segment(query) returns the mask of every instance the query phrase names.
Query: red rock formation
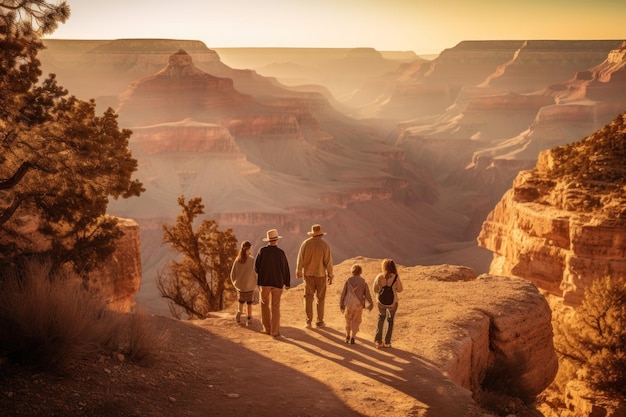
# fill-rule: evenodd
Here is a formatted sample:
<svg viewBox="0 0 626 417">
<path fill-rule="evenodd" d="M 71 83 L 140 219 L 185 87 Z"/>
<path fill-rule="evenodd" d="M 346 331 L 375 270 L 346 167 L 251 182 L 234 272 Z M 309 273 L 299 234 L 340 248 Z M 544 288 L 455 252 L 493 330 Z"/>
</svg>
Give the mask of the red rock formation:
<svg viewBox="0 0 626 417">
<path fill-rule="evenodd" d="M 142 270 L 140 236 L 138 224 L 133 220 L 122 218 L 117 218 L 119 227 L 124 234 L 115 242 L 115 250 L 111 259 L 88 274 L 91 288 L 96 289 L 103 296 L 111 310 L 126 312 L 131 312 L 137 303 L 135 297 L 139 291 L 142 280 Z M 19 244 L 35 253 L 47 250 L 51 247 L 51 240 L 40 233 L 40 219 L 34 215 L 21 216 L 15 228 L 10 234 L 4 233 L 0 234 L 0 238 L 4 243 L 15 242 L 19 238 Z"/>
<path fill-rule="evenodd" d="M 83 99 L 97 98 L 102 101 L 104 97 L 116 97 L 126 89 L 130 83 L 155 73 L 163 68 L 172 54 L 181 49 L 187 51 L 193 58 L 195 62 L 205 70 L 224 67 L 215 51 L 208 49 L 201 41 L 185 40 L 155 39 L 82 40 L 65 40 L 45 39 L 44 43 L 46 48 L 40 55 L 44 74 L 55 73 L 59 82 L 73 94 Z"/>
<path fill-rule="evenodd" d="M 142 156 L 184 152 L 189 153 L 226 153 L 239 154 L 240 150 L 230 133 L 228 129 L 218 124 L 202 123 L 188 119 L 174 123 L 164 123 L 146 127 L 134 128 L 130 142 L 130 146 L 134 154 Z M 244 155 L 240 156 L 245 159 Z"/>
<path fill-rule="evenodd" d="M 168 122 L 174 122 L 189 118 L 203 122 L 215 122 L 234 114 L 244 112 L 254 104 L 252 98 L 236 91 L 233 86 L 233 80 L 215 77 L 204 72 L 193 65 L 191 56 L 182 50 L 175 54 L 171 55 L 167 67 L 156 74 L 133 83 L 129 88 L 120 98 L 121 103 L 118 111 L 120 118 L 120 124 L 127 126 L 142 126 Z"/>
<path fill-rule="evenodd" d="M 117 219 L 123 232 L 122 237 L 117 241 L 115 250 L 111 260 L 95 271 L 90 274 L 91 282 L 105 295 L 109 308 L 116 311 L 127 312 L 133 311 L 136 305 L 136 296 L 140 288 L 142 281 L 141 247 L 139 225 L 134 220 L 126 219 Z"/>
<path fill-rule="evenodd" d="M 490 270 L 494 274 L 520 277 L 530 280 L 551 293 L 563 297 L 566 303 L 576 304 L 581 300 L 585 289 L 595 280 L 606 276 L 619 277 L 626 275 L 626 180 L 626 131 L 624 116 L 620 116 L 608 126 L 582 141 L 542 152 L 534 170 L 520 172 L 511 189 L 507 192 L 485 221 L 478 239 L 480 245 L 492 251 L 494 255 Z"/>
<path fill-rule="evenodd" d="M 551 311 L 547 301 L 530 281 L 483 274 L 478 277 L 470 268 L 451 265 L 438 265 L 433 267 L 421 266 L 402 268 L 400 272 L 407 293 L 418 292 L 421 296 L 409 299 L 403 298 L 403 308 L 409 310 L 409 315 L 423 317 L 429 320 L 419 320 L 409 325 L 409 329 L 425 336 L 413 347 L 419 354 L 435 364 L 455 383 L 473 392 L 475 398 L 481 399 L 481 394 L 487 391 L 505 391 L 509 388 L 516 390 L 518 395 L 534 396 L 540 393 L 553 381 L 558 365 L 552 341 Z M 362 259 L 359 264 L 368 265 Z M 504 387 L 506 382 L 512 387 Z"/>
</svg>

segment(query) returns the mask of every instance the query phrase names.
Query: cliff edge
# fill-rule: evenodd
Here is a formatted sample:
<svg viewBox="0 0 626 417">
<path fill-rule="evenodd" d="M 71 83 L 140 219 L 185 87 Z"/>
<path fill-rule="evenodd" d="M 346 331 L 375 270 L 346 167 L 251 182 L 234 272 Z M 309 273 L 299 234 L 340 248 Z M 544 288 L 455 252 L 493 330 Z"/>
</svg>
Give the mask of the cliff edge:
<svg viewBox="0 0 626 417">
<path fill-rule="evenodd" d="M 626 276 L 626 164 L 626 125 L 623 113 L 609 124 L 583 140 L 571 144 L 550 149 L 542 152 L 534 169 L 520 172 L 514 182 L 484 222 L 478 241 L 479 245 L 493 252 L 493 260 L 490 266 L 490 274 L 519 277 L 531 280 L 539 287 L 564 299 L 565 304 L 578 305 L 585 290 L 596 278 Z"/>
</svg>

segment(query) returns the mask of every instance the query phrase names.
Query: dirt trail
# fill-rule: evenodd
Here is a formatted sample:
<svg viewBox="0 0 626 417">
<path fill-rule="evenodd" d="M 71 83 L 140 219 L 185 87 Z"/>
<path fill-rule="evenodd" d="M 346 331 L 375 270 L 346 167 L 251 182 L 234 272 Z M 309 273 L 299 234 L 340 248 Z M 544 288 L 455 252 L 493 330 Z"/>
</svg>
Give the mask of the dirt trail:
<svg viewBox="0 0 626 417">
<path fill-rule="evenodd" d="M 376 349 L 372 343 L 377 313 L 364 311 L 363 324 L 355 345 L 344 343 L 344 320 L 338 308 L 339 295 L 347 273 L 338 267 L 336 282 L 328 288 L 324 329 L 306 329 L 303 305 L 303 289 L 301 285 L 284 292 L 281 305 L 281 337 L 275 339 L 261 332 L 260 306 L 254 306 L 254 317 L 250 327 L 239 326 L 234 319 L 235 307 L 202 320 L 182 321 L 160 316 L 150 316 L 151 321 L 169 334 L 167 342 L 156 349 L 157 353 L 154 363 L 141 366 L 133 364 L 118 356 L 89 358 L 75 366 L 68 375 L 34 374 L 0 364 L 0 415 L 5 416 L 166 417 L 246 416 L 325 417 L 343 416 L 430 417 L 471 417 L 484 415 L 471 402 L 470 393 L 451 383 L 427 360 L 416 353 L 418 349 L 428 349 L 427 340 L 412 328 L 415 324 L 408 301 L 398 309 L 392 349 Z"/>
<path fill-rule="evenodd" d="M 297 287 L 283 293 L 281 316 L 281 338 L 275 339 L 261 332 L 262 328 L 258 315 L 260 309 L 255 306 L 257 316 L 250 327 L 239 326 L 233 321 L 234 311 L 220 314 L 206 320 L 192 323 L 207 332 L 206 337 L 212 353 L 210 359 L 222 378 L 219 388 L 230 401 L 232 408 L 224 410 L 231 415 L 254 409 L 255 415 L 308 416 L 361 415 L 366 416 L 466 416 L 472 413 L 467 408 L 469 393 L 458 389 L 427 361 L 407 349 L 413 342 L 410 335 L 399 336 L 391 349 L 376 349 L 372 343 L 376 312 L 364 312 L 363 332 L 359 333 L 355 346 L 344 343 L 343 318 L 338 310 L 338 291 L 342 288 L 334 283 L 329 295 L 324 328 L 305 329 L 302 301 L 303 288 Z"/>
</svg>

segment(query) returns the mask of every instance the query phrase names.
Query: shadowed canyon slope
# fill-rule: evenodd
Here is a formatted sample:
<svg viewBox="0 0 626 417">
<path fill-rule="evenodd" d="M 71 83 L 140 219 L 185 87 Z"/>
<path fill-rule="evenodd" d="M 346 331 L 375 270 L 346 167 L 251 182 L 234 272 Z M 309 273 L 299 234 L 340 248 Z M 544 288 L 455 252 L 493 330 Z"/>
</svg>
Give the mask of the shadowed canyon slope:
<svg viewBox="0 0 626 417">
<path fill-rule="evenodd" d="M 156 271 L 168 257 L 168 248 L 161 246 L 161 224 L 175 221 L 177 196 L 202 196 L 208 218 L 216 218 L 222 227 L 232 227 L 240 240 L 249 239 L 257 249 L 268 228 L 277 227 L 284 238 L 281 244 L 292 262 L 312 223 L 323 223 L 337 262 L 353 256 L 392 257 L 406 265 L 445 263 L 464 264 L 484 273 L 492 255 L 475 243 L 483 222 L 520 170 L 533 167 L 541 150 L 575 141 L 598 129 L 626 109 L 623 41 L 499 41 L 463 42 L 429 61 L 403 53 L 380 53 L 367 49 L 284 53 L 284 61 L 291 59 L 308 68 L 321 67 L 319 79 L 332 67 L 335 81 L 352 76 L 351 92 L 336 93 L 338 86 L 285 86 L 278 75 L 270 79 L 272 64 L 249 52 L 232 60 L 243 69 L 233 69 L 221 62 L 220 53 L 196 41 L 158 40 L 78 41 L 47 40 L 48 50 L 41 56 L 45 72 L 56 72 L 60 83 L 82 98 L 96 97 L 97 105 L 118 108 L 121 126 L 132 129 L 131 148 L 139 163 L 138 176 L 148 191 L 138 199 L 111 204 L 113 214 L 136 219 L 142 231 L 143 300 L 158 300 L 153 287 Z M 246 66 L 245 56 L 258 61 Z M 291 66 L 292 81 L 298 67 Z"/>
</svg>

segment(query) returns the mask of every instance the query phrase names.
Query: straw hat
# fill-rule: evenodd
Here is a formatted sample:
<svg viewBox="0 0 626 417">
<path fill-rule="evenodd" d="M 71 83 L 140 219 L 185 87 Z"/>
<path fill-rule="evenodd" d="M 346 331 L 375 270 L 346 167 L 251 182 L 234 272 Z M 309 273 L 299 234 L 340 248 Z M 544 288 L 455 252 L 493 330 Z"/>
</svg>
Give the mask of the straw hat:
<svg viewBox="0 0 626 417">
<path fill-rule="evenodd" d="M 326 233 L 322 231 L 321 225 L 317 224 L 316 224 L 311 227 L 311 231 L 306 233 L 309 235 L 313 237 L 326 235 Z"/>
<path fill-rule="evenodd" d="M 271 229 L 267 231 L 267 237 L 262 240 L 266 242 L 271 241 L 275 241 L 283 237 L 281 236 L 279 236 L 277 230 L 275 229 Z"/>
</svg>

